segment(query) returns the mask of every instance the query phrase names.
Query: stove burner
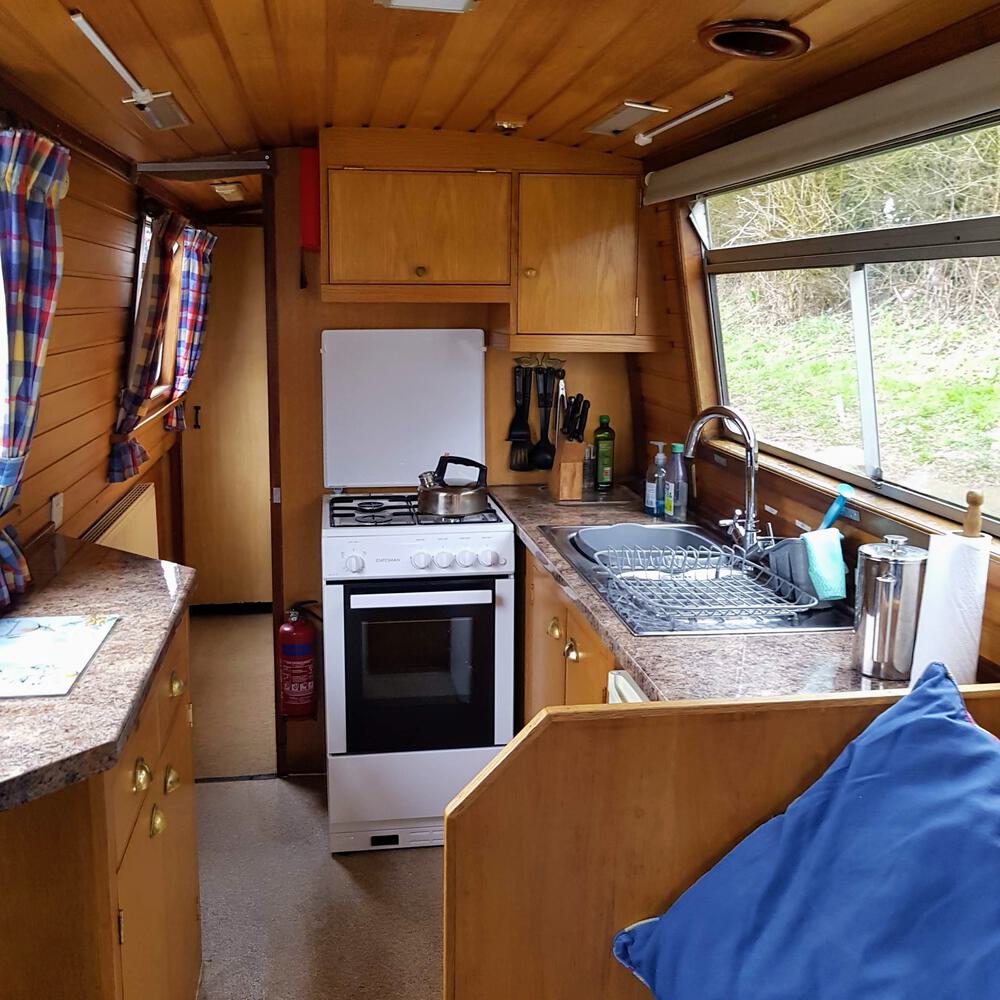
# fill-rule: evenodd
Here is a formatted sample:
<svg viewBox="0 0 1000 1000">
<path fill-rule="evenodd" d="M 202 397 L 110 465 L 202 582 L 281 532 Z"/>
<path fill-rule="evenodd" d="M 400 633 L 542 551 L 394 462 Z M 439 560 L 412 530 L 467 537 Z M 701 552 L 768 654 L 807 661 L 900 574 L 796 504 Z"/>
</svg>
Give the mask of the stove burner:
<svg viewBox="0 0 1000 1000">
<path fill-rule="evenodd" d="M 356 505 L 357 510 L 366 513 L 371 513 L 381 511 L 386 507 L 386 503 L 382 500 L 370 499 L 358 501 Z"/>
<path fill-rule="evenodd" d="M 389 523 L 393 520 L 393 514 L 390 512 L 380 513 L 358 514 L 354 517 L 357 524 L 374 525 Z M 379 510 L 379 505 L 375 505 L 375 509 Z"/>
</svg>

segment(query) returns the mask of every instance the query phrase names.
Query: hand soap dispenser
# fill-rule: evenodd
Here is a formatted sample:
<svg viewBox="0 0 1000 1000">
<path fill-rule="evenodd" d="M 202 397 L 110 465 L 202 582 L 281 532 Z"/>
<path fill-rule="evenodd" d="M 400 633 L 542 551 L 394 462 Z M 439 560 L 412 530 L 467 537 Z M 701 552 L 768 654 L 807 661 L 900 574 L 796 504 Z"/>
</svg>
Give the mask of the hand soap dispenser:
<svg viewBox="0 0 1000 1000">
<path fill-rule="evenodd" d="M 644 509 L 646 514 L 657 517 L 664 518 L 664 509 L 666 474 L 666 456 L 664 452 L 665 442 L 661 441 L 649 441 L 657 447 L 657 452 L 646 473 Z"/>
</svg>

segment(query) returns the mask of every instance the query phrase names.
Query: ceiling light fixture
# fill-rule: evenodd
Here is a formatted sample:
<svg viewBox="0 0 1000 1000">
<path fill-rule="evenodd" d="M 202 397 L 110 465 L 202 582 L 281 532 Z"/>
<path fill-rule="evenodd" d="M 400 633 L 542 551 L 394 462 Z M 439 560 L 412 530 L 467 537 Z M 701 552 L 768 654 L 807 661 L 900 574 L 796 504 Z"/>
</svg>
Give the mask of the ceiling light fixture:
<svg viewBox="0 0 1000 1000">
<path fill-rule="evenodd" d="M 227 202 L 233 203 L 245 201 L 247 192 L 245 186 L 239 181 L 232 182 L 217 182 L 211 183 L 211 187 L 220 198 Z"/>
<path fill-rule="evenodd" d="M 656 137 L 665 132 L 732 101 L 734 97 L 733 93 L 728 92 L 679 116 L 648 132 L 639 133 L 634 136 L 634 142 L 640 146 L 649 146 Z"/>
<path fill-rule="evenodd" d="M 699 30 L 699 38 L 703 45 L 723 54 L 749 59 L 762 60 L 783 60 L 797 57 L 808 51 L 811 45 L 810 37 L 800 30 L 792 27 L 786 22 L 760 19 L 742 19 L 717 22 L 705 26 Z"/>
<path fill-rule="evenodd" d="M 612 112 L 587 127 L 585 131 L 592 134 L 617 135 L 634 126 L 654 114 L 664 114 L 670 111 L 670 107 L 663 107 L 641 102 L 626 100 Z"/>
<path fill-rule="evenodd" d="M 79 10 L 70 10 L 70 17 L 75 25 L 128 86 L 132 96 L 121 101 L 125 104 L 131 105 L 150 128 L 160 130 L 173 129 L 190 124 L 190 120 L 169 91 L 154 93 L 139 83 Z"/>
<path fill-rule="evenodd" d="M 376 4 L 393 9 L 417 11 L 449 13 L 463 13 L 473 9 L 478 5 L 479 0 L 373 0 Z"/>
</svg>

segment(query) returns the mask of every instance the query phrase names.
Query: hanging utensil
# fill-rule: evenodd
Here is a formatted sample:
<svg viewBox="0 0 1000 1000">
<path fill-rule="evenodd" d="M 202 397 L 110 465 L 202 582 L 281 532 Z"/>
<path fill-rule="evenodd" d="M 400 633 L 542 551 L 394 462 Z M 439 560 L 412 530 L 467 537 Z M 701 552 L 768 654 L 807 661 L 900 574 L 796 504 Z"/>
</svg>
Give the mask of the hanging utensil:
<svg viewBox="0 0 1000 1000">
<path fill-rule="evenodd" d="M 509 468 L 514 471 L 529 471 L 532 467 L 530 459 L 531 441 L 531 430 L 529 420 L 529 413 L 531 394 L 531 381 L 532 369 L 524 366 L 514 366 L 513 375 L 515 413 L 510 425 L 507 438 L 511 443 L 509 462 Z"/>
<path fill-rule="evenodd" d="M 531 466 L 538 470 L 546 470 L 551 468 L 555 457 L 555 449 L 548 436 L 549 420 L 553 399 L 556 369 L 546 368 L 535 368 L 536 389 L 538 401 L 540 438 L 530 451 Z"/>
</svg>

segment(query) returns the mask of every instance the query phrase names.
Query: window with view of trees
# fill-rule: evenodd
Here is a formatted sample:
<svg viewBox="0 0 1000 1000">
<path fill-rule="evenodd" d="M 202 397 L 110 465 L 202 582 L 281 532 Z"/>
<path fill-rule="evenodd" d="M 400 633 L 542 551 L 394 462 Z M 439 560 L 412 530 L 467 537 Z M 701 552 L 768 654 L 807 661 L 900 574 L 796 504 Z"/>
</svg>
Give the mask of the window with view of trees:
<svg viewBox="0 0 1000 1000">
<path fill-rule="evenodd" d="M 713 292 L 722 397 L 748 414 L 766 448 L 929 508 L 962 503 L 969 487 L 985 489 L 987 514 L 1000 518 L 1000 127 L 993 125 L 706 197 L 709 239 L 705 260 Z"/>
</svg>

